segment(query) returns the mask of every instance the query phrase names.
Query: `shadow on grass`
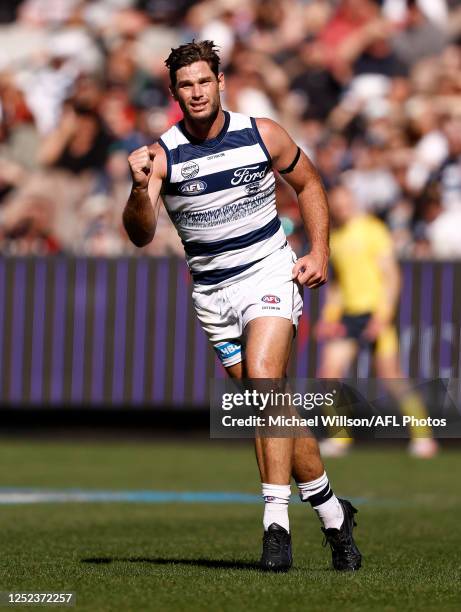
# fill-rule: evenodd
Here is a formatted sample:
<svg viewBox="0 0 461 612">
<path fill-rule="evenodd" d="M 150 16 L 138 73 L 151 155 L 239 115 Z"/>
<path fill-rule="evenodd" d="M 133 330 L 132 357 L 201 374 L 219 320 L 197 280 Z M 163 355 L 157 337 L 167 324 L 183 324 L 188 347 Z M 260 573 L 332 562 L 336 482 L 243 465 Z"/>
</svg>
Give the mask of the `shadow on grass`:
<svg viewBox="0 0 461 612">
<path fill-rule="evenodd" d="M 98 565 L 102 565 L 117 562 L 142 563 L 149 563 L 155 565 L 177 565 L 203 567 L 213 569 L 248 570 L 257 570 L 264 574 L 268 573 L 261 569 L 258 562 L 250 562 L 238 560 L 207 559 L 205 558 L 192 559 L 174 558 L 150 557 L 93 557 L 81 559 L 81 563 Z M 336 573 L 329 567 L 308 566 L 308 567 L 292 567 L 290 573 L 305 573 L 305 572 L 318 574 L 331 573 Z"/>
<path fill-rule="evenodd" d="M 95 557 L 81 559 L 81 563 L 94 564 L 109 564 L 115 562 L 148 563 L 156 565 L 181 565 L 205 567 L 215 569 L 234 569 L 249 570 L 260 569 L 258 562 L 253 562 L 213 559 L 207 559 L 203 558 L 195 559 L 169 558 L 145 557 Z"/>
</svg>

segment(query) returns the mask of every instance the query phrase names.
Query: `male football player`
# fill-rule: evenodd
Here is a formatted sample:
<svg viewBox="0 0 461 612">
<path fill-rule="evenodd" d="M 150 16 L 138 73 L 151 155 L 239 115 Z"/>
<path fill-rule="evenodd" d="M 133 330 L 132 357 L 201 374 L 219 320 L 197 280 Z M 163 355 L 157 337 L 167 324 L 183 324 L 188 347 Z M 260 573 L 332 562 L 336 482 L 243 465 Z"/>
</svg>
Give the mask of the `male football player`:
<svg viewBox="0 0 461 612">
<path fill-rule="evenodd" d="M 166 62 L 170 76 L 170 92 L 182 109 L 185 118 L 162 135 L 158 143 L 134 151 L 129 157 L 133 187 L 123 215 L 125 227 L 132 241 L 141 248 L 154 238 L 161 196 L 182 240 L 193 281 L 193 302 L 200 322 L 228 374 L 237 379 L 283 379 L 296 326 L 302 310 L 301 285 L 315 289 L 326 281 L 328 262 L 328 205 L 319 176 L 309 160 L 280 125 L 268 119 L 257 119 L 222 110 L 220 95 L 224 88 L 224 76 L 219 70 L 219 59 L 212 41 L 191 42 L 172 50 Z M 360 568 L 361 556 L 353 540 L 354 509 L 348 501 L 336 498 L 331 488 L 314 438 L 256 438 L 256 452 L 265 503 L 262 569 L 277 571 L 287 570 L 292 562 L 288 509 L 291 476 L 296 480 L 302 501 L 310 502 L 320 518 L 326 538 L 332 549 L 333 565 L 336 570 L 354 570 Z M 310 239 L 311 251 L 297 261 L 288 244 L 276 211 L 274 170 L 279 171 L 296 191 L 305 227 Z"/>
<path fill-rule="evenodd" d="M 409 386 L 403 381 L 405 377 L 400 366 L 397 331 L 393 322 L 400 292 L 400 274 L 394 251 L 391 234 L 383 222 L 372 215 L 362 213 L 352 192 L 345 186 L 339 185 L 330 191 L 330 209 L 334 227 L 331 236 L 331 260 L 334 276 L 329 285 L 326 302 L 317 326 L 317 335 L 320 340 L 325 339 L 319 371 L 320 378 L 341 378 L 345 376 L 360 347 L 371 347 L 377 377 L 384 379 L 390 393 L 396 395 L 403 413 L 421 419 L 427 417 L 427 412 L 418 394 L 410 390 Z M 411 440 L 409 450 L 411 455 L 422 458 L 430 458 L 437 452 L 438 446 L 432 436 L 431 427 L 410 427 Z M 352 442 L 351 437 L 329 437 L 321 442 L 322 455 L 327 456 L 342 456 L 348 451 Z M 390 381 L 400 379 L 396 384 Z"/>
</svg>

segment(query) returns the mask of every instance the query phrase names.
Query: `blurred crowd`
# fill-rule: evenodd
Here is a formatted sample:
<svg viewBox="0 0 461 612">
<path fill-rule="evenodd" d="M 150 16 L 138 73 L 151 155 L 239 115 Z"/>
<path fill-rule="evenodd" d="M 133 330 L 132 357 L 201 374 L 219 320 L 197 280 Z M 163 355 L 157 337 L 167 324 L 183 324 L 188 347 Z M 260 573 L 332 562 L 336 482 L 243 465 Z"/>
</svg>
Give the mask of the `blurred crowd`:
<svg viewBox="0 0 461 612">
<path fill-rule="evenodd" d="M 213 40 L 219 45 L 226 82 L 224 108 L 249 115 L 271 117 L 284 125 L 317 166 L 327 189 L 341 183 L 348 185 L 361 208 L 380 217 L 389 225 L 399 256 L 414 258 L 461 258 L 461 50 L 461 0 L 11 0 L 0 5 L 0 250 L 4 254 L 49 254 L 62 252 L 98 256 L 113 256 L 142 252 L 152 255 L 183 254 L 181 242 L 163 209 L 154 241 L 140 252 L 129 243 L 121 224 L 121 214 L 131 187 L 126 155 L 135 148 L 152 142 L 182 115 L 168 92 L 168 75 L 163 63 L 171 48 L 195 38 Z M 280 215 L 294 248 L 300 253 L 306 246 L 294 192 L 279 178 L 278 195 Z"/>
</svg>

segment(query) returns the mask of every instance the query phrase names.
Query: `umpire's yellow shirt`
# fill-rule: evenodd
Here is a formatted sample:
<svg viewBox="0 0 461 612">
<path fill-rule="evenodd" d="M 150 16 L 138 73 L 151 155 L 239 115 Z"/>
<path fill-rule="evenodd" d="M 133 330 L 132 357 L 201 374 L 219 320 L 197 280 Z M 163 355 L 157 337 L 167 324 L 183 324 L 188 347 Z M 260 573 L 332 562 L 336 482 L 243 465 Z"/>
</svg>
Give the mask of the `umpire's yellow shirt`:
<svg viewBox="0 0 461 612">
<path fill-rule="evenodd" d="M 393 250 L 392 238 L 384 223 L 372 216 L 364 214 L 353 218 L 342 226 L 332 231 L 330 239 L 331 260 L 334 271 L 334 276 L 339 284 L 342 296 L 344 314 L 353 315 L 368 313 L 374 313 L 383 303 L 384 293 L 383 272 L 380 267 L 379 262 L 380 258 L 392 254 Z"/>
</svg>

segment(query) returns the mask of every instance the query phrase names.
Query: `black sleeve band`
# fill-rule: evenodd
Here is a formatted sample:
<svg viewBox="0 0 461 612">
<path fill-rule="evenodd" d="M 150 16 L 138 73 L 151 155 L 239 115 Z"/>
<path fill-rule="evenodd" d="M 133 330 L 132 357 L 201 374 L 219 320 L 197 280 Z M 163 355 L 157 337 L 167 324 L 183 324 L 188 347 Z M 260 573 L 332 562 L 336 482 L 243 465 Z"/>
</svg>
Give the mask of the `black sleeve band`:
<svg viewBox="0 0 461 612">
<path fill-rule="evenodd" d="M 286 168 L 278 171 L 281 174 L 287 174 L 291 172 L 292 172 L 296 165 L 299 160 L 301 154 L 301 150 L 299 146 L 297 148 L 297 152 L 291 164 Z"/>
</svg>

